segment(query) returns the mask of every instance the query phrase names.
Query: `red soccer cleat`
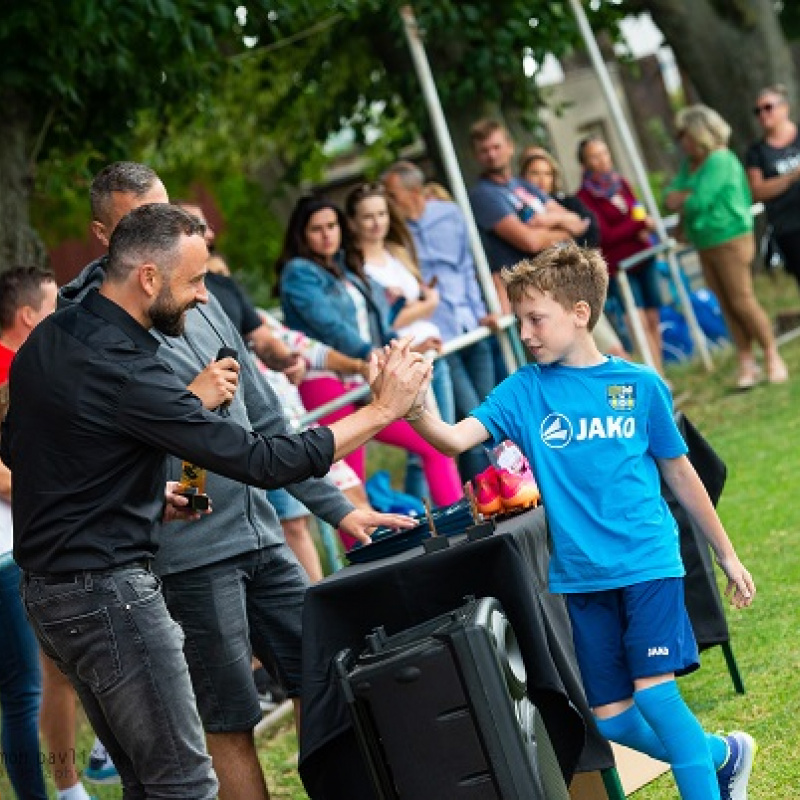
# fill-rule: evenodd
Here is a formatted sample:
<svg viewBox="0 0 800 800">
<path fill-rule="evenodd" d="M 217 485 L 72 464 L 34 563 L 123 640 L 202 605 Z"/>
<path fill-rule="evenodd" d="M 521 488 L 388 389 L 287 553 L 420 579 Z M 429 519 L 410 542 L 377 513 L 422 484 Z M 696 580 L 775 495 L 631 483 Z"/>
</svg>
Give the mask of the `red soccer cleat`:
<svg viewBox="0 0 800 800">
<path fill-rule="evenodd" d="M 527 461 L 523 456 L 520 472 L 501 469 L 497 471 L 499 481 L 501 502 L 505 511 L 519 510 L 534 507 L 539 503 L 540 493 Z"/>
<path fill-rule="evenodd" d="M 503 507 L 498 472 L 492 465 L 474 477 L 476 502 L 478 511 L 485 516 L 492 516 L 502 511 Z"/>
</svg>

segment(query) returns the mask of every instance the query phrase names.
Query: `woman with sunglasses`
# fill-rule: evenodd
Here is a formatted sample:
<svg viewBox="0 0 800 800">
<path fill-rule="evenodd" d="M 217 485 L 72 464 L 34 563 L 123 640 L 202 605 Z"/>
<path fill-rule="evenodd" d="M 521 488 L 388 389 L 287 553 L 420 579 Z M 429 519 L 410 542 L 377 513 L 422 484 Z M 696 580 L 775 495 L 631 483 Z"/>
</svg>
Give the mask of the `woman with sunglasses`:
<svg viewBox="0 0 800 800">
<path fill-rule="evenodd" d="M 777 349 L 769 319 L 756 298 L 752 279 L 751 266 L 755 253 L 750 191 L 743 168 L 737 157 L 727 147 L 731 127 L 713 110 L 701 104 L 682 109 L 675 122 L 680 144 L 686 156 L 677 176 L 667 189 L 665 204 L 669 210 L 680 212 L 684 233 L 697 250 L 706 284 L 717 297 L 737 353 L 739 370 L 736 384 L 739 389 L 749 389 L 759 381 L 761 371 L 753 354 L 753 343 L 757 341 L 763 350 L 768 379 L 774 384 L 788 380 L 788 371 Z"/>
<path fill-rule="evenodd" d="M 790 119 L 790 112 L 786 88 L 781 85 L 773 85 L 762 90 L 753 109 L 764 133 L 763 138 L 749 147 L 745 160 L 747 175 L 754 200 L 765 202 L 767 217 L 775 241 L 783 256 L 786 270 L 800 283 L 800 135 L 797 124 Z"/>
<path fill-rule="evenodd" d="M 383 287 L 368 276 L 357 259 L 346 262 L 344 253 L 351 250 L 347 222 L 342 210 L 325 198 L 306 197 L 298 200 L 289 221 L 282 252 L 277 264 L 281 299 L 286 325 L 318 340 L 351 357 L 364 360 L 364 367 L 373 350 L 381 348 L 396 335 L 388 322 L 390 310 Z M 375 437 L 377 441 L 405 449 L 420 456 L 433 502 L 441 507 L 456 502 L 463 494 L 455 462 L 441 454 L 419 436 L 404 419 L 391 424 Z M 340 375 L 331 371 L 311 371 L 298 389 L 307 409 L 314 409 L 338 397 L 364 382 L 364 375 Z M 363 482 L 365 476 L 365 451 L 362 447 L 345 459 Z M 353 407 L 347 406 L 319 420 L 324 425 L 351 414 Z"/>
</svg>

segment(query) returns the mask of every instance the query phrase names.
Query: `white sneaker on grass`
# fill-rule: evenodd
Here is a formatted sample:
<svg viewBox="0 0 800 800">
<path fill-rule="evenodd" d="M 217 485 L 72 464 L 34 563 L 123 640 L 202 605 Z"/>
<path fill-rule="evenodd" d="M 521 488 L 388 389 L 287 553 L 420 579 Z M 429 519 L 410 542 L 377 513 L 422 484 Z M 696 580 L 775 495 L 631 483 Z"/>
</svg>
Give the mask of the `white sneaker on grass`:
<svg viewBox="0 0 800 800">
<path fill-rule="evenodd" d="M 753 737 L 744 732 L 734 731 L 724 737 L 729 749 L 728 759 L 717 771 L 721 800 L 747 800 L 747 788 L 757 747 Z"/>
</svg>

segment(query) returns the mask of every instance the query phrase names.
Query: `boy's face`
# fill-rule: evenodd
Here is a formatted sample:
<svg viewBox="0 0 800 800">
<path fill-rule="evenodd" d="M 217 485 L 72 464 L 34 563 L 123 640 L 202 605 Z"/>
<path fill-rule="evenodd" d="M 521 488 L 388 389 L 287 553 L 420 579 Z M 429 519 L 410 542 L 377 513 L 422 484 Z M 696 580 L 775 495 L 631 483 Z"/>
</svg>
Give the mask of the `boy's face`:
<svg viewBox="0 0 800 800">
<path fill-rule="evenodd" d="M 585 303 L 577 304 L 574 310 L 567 310 L 547 293 L 529 288 L 519 301 L 511 306 L 518 320 L 521 339 L 536 363 L 542 365 L 558 362 L 569 364 L 587 331 L 584 319 L 588 307 Z"/>
</svg>

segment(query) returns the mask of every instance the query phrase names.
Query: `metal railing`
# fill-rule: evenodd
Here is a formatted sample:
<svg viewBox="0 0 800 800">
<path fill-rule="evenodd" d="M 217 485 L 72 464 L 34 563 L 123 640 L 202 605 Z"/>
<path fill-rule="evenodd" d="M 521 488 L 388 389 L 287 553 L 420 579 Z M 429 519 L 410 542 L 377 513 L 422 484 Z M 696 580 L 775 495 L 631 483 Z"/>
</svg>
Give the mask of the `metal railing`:
<svg viewBox="0 0 800 800">
<path fill-rule="evenodd" d="M 354 403 L 358 403 L 365 399 L 370 393 L 369 385 L 365 382 L 338 397 L 304 414 L 293 423 L 297 429 L 304 429 L 318 420 Z M 435 360 L 459 351 L 493 335 L 493 331 L 489 327 L 479 326 L 478 328 L 460 335 L 445 343 L 440 353 L 436 355 Z M 508 314 L 499 318 L 498 327 L 505 333 L 514 352 L 517 367 L 524 363 L 524 356 L 519 338 L 516 334 L 515 319 L 514 315 Z"/>
<path fill-rule="evenodd" d="M 651 367 L 655 367 L 655 363 L 630 284 L 627 273 L 649 259 L 659 255 L 666 254 L 669 264 L 671 277 L 678 297 L 681 310 L 687 321 L 691 336 L 707 370 L 712 371 L 713 365 L 705 336 L 697 321 L 691 302 L 683 281 L 681 269 L 676 256 L 678 245 L 676 240 L 669 238 L 620 261 L 618 267 L 617 280 L 622 297 L 624 309 L 633 337 L 635 345 L 644 362 Z"/>
</svg>

